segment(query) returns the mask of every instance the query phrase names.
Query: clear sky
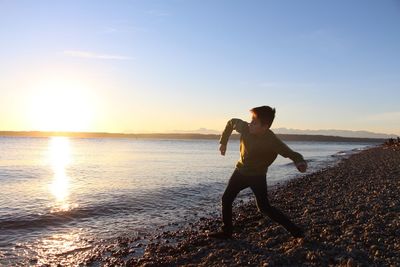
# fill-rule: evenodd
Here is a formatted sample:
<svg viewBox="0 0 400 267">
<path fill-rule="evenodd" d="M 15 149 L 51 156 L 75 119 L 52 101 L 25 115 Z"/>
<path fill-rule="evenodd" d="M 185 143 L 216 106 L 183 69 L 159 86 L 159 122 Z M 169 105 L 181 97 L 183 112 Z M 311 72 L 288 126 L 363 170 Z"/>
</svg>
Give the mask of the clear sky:
<svg viewBox="0 0 400 267">
<path fill-rule="evenodd" d="M 400 135 L 400 2 L 395 0 L 291 1 L 208 0 L 76 1 L 36 1 L 0 0 L 0 130 L 46 130 L 132 132 L 166 132 L 204 128 L 222 130 L 227 120 L 236 117 L 248 120 L 250 108 L 261 105 L 269 105 L 278 109 L 273 128 L 366 130 Z"/>
</svg>

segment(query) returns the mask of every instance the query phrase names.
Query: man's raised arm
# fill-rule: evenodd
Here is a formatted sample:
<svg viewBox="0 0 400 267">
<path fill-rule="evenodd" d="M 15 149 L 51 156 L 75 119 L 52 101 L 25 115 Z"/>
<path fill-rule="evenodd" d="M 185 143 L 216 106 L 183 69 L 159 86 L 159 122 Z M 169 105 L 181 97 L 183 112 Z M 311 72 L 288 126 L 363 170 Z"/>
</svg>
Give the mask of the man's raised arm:
<svg viewBox="0 0 400 267">
<path fill-rule="evenodd" d="M 225 155 L 226 149 L 227 144 L 230 136 L 233 130 L 235 130 L 239 133 L 241 133 L 248 127 L 248 123 L 242 120 L 234 118 L 228 121 L 224 130 L 221 136 L 219 143 L 220 143 L 220 147 L 219 149 L 221 153 L 221 155 Z"/>
</svg>

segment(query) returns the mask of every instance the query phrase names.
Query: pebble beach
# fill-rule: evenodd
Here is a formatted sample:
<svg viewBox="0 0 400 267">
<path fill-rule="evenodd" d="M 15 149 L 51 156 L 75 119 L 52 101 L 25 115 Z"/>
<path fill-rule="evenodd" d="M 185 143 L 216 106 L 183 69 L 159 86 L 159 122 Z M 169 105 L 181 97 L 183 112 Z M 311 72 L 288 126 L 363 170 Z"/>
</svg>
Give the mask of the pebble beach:
<svg viewBox="0 0 400 267">
<path fill-rule="evenodd" d="M 62 265 L 101 266 L 350 266 L 400 266 L 400 260 L 400 155 L 400 146 L 378 146 L 362 151 L 343 160 L 336 165 L 292 180 L 269 191 L 270 203 L 286 214 L 297 224 L 305 229 L 306 234 L 305 238 L 293 238 L 285 229 L 259 213 L 253 199 L 246 201 L 237 199 L 234 205 L 234 218 L 235 232 L 232 240 L 215 240 L 207 237 L 207 232 L 218 230 L 221 224 L 220 218 L 201 217 L 197 222 L 189 222 L 185 225 L 171 225 L 162 229 L 157 229 L 153 235 L 120 237 L 110 242 L 102 243 L 64 255 L 59 255 L 53 262 Z"/>
</svg>

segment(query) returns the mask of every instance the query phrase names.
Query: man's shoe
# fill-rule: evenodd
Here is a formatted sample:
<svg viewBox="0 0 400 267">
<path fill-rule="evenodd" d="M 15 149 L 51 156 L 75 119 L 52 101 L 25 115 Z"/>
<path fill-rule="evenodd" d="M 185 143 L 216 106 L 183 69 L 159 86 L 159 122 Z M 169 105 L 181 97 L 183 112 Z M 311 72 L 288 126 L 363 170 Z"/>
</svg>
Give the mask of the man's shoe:
<svg viewBox="0 0 400 267">
<path fill-rule="evenodd" d="M 225 231 L 221 231 L 219 232 L 212 232 L 208 234 L 208 237 L 212 238 L 225 240 L 230 239 L 232 239 L 232 233 L 224 232 Z"/>
</svg>

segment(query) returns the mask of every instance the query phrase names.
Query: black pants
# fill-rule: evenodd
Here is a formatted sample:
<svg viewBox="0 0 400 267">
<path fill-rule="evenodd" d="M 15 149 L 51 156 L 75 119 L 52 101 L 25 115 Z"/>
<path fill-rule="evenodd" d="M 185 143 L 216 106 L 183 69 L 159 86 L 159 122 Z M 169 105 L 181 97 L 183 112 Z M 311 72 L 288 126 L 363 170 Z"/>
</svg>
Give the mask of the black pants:
<svg viewBox="0 0 400 267">
<path fill-rule="evenodd" d="M 254 176 L 245 176 L 239 173 L 239 171 L 235 170 L 230 179 L 227 187 L 223 195 L 222 200 L 223 229 L 224 232 L 232 233 L 233 229 L 232 220 L 232 204 L 234 200 L 240 191 L 248 187 L 250 187 L 254 194 L 255 195 L 258 208 L 262 213 L 270 218 L 284 227 L 290 232 L 296 231 L 299 228 L 292 222 L 281 212 L 277 209 L 270 205 L 268 198 L 267 192 L 266 175 Z"/>
</svg>

